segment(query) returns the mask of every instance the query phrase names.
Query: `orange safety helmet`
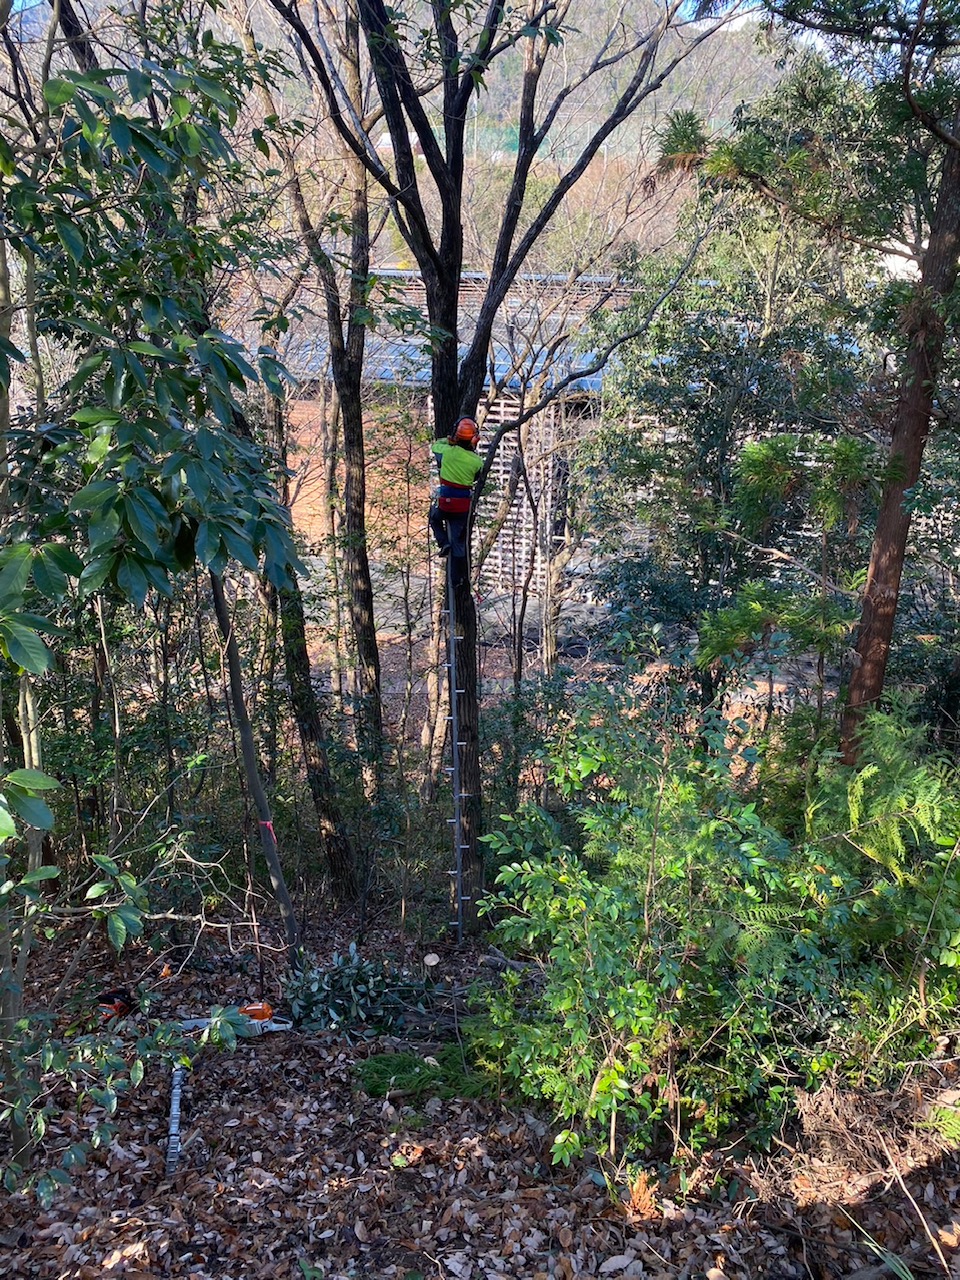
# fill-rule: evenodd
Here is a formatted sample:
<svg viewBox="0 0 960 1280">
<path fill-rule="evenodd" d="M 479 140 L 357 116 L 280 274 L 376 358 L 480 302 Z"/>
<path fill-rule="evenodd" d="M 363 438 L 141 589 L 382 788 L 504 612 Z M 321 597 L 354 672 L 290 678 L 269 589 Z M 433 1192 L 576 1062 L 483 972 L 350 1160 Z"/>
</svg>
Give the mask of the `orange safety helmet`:
<svg viewBox="0 0 960 1280">
<path fill-rule="evenodd" d="M 458 444 L 465 445 L 470 448 L 475 448 L 479 439 L 479 429 L 475 420 L 467 416 L 459 418 L 453 433 L 450 438 L 451 442 Z"/>
</svg>

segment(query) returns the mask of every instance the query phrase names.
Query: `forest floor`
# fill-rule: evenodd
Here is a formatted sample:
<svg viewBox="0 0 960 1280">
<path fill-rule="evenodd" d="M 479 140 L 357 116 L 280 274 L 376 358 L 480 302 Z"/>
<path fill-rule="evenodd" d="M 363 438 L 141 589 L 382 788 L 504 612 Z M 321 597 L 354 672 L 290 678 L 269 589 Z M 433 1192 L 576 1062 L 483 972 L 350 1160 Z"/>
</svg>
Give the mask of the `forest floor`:
<svg viewBox="0 0 960 1280">
<path fill-rule="evenodd" d="M 921 1084 L 884 1097 L 825 1094 L 816 1104 L 804 1099 L 806 1129 L 767 1158 L 730 1148 L 689 1163 L 682 1196 L 677 1168 L 654 1168 L 611 1195 L 595 1162 L 564 1169 L 550 1165 L 551 1119 L 509 1101 L 367 1096 L 360 1085 L 355 1065 L 369 1055 L 404 1047 L 427 1055 L 430 1045 L 400 1046 L 396 1039 L 357 1039 L 293 1031 L 240 1041 L 235 1052 L 204 1050 L 184 1086 L 181 1162 L 171 1180 L 164 1176 L 170 1075 L 156 1067 L 120 1105 L 115 1139 L 79 1171 L 73 1184 L 46 1210 L 26 1195 L 0 1192 L 0 1276 L 69 1280 L 177 1277 L 183 1280 L 343 1280 L 348 1276 L 396 1280 L 535 1280 L 642 1277 L 652 1280 L 755 1280 L 960 1276 L 960 1158 L 917 1119 Z M 212 1004 L 233 1004 L 277 993 L 257 988 L 253 959 L 224 950 L 206 951 L 161 980 L 153 961 L 161 1017 L 199 1017 Z M 406 943 L 406 962 L 422 966 L 424 950 L 438 953 L 437 974 L 459 987 L 478 971 L 482 951 Z M 105 948 L 83 979 L 85 992 L 135 982 L 136 954 L 115 958 Z M 65 1108 L 50 1129 L 51 1145 L 73 1142 L 98 1117 Z M 364 955 L 398 954 L 399 938 L 369 937 Z M 348 922 L 327 930 L 320 957 L 349 940 Z M 948 1105 L 960 1095 L 942 1092 L 950 1073 L 942 1068 L 937 1084 Z M 137 1019 L 118 1024 L 119 1035 L 134 1039 Z"/>
</svg>

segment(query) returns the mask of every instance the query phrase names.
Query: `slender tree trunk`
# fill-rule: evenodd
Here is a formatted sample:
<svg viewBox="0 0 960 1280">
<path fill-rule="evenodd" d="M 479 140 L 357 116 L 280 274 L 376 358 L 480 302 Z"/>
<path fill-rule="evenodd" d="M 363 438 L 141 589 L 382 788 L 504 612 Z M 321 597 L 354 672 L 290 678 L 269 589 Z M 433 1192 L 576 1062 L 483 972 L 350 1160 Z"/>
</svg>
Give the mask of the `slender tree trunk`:
<svg viewBox="0 0 960 1280">
<path fill-rule="evenodd" d="M 309 787 L 317 818 L 321 849 L 327 865 L 330 887 L 336 899 L 341 902 L 355 899 L 358 891 L 354 857 L 334 795 L 334 787 L 324 742 L 327 733 L 312 676 L 303 599 L 298 580 L 294 578 L 278 592 L 281 632 L 286 676 L 292 709 L 297 725 Z M 287 471 L 287 437 L 282 402 L 267 392 L 265 409 L 268 431 L 281 463 L 279 486 L 281 501 L 290 510 L 290 495 Z"/>
<path fill-rule="evenodd" d="M 279 909 L 291 965 L 297 965 L 300 937 L 296 914 L 283 873 L 269 805 L 259 774 L 254 737 L 244 698 L 242 673 L 239 652 L 220 577 L 211 573 L 210 578 L 214 607 L 226 654 L 230 697 L 240 740 L 244 778 L 257 814 L 259 835 L 275 899 Z"/>
<path fill-rule="evenodd" d="M 344 555 L 348 587 L 348 603 L 356 646 L 358 739 L 367 797 L 375 800 L 381 785 L 383 758 L 383 735 L 380 663 L 376 632 L 366 524 L 366 472 L 363 405 L 361 392 L 365 330 L 353 314 L 364 302 L 369 270 L 369 223 L 367 177 L 363 164 L 355 157 L 347 157 L 351 188 L 351 277 L 347 304 L 350 311 L 343 346 L 333 343 L 334 368 L 340 398 L 344 459 Z M 359 81 L 353 87 L 354 100 L 359 100 Z M 328 297 L 328 312 L 334 301 Z"/>
<path fill-rule="evenodd" d="M 9 512 L 9 486 L 8 441 L 10 421 L 10 404 L 9 387 L 0 387 L 0 521 L 5 522 Z M 0 337 L 9 343 L 11 337 L 13 313 L 13 304 L 6 242 L 0 237 Z"/>
<path fill-rule="evenodd" d="M 330 664 L 331 691 L 337 724 L 342 725 L 344 720 L 344 674 L 346 669 L 345 634 L 342 618 L 342 592 L 340 578 L 340 546 L 339 527 L 343 521 L 337 486 L 337 475 L 339 455 L 339 425 L 340 415 L 339 398 L 331 382 L 325 380 L 321 419 L 322 471 L 323 480 L 320 512 L 321 538 L 326 557 L 326 581 L 331 623 Z"/>
<path fill-rule="evenodd" d="M 24 1089 L 30 1096 L 40 1092 L 34 1066 L 27 1067 L 27 1078 L 20 1076 L 13 1047 L 18 1037 L 17 1024 L 24 1011 L 23 995 L 25 990 L 37 908 L 30 899 L 25 899 L 21 910 L 12 909 L 7 901 L 0 915 L 0 1065 L 14 1095 Z M 19 698 L 19 722 L 25 768 L 42 770 L 42 760 L 38 709 L 31 677 L 26 672 L 20 677 Z M 24 1166 L 30 1163 L 34 1144 L 30 1128 L 11 1114 L 10 1125 L 13 1162 Z M 27 825 L 25 832 L 27 851 L 27 872 L 34 872 L 42 865 L 43 855 L 42 831 Z M 24 1081 L 18 1089 L 18 1077 Z M 14 956 L 14 938 L 17 950 Z"/>
<path fill-rule="evenodd" d="M 383 736 L 379 655 L 376 634 L 372 585 L 367 547 L 366 520 L 366 494 L 362 407 L 358 386 L 356 395 L 341 396 L 341 408 L 345 463 L 344 496 L 344 557 L 348 592 L 348 604 L 356 649 L 358 745 L 368 798 L 374 799 L 379 790 L 383 756 Z"/>
<path fill-rule="evenodd" d="M 428 649 L 426 678 L 427 706 L 421 733 L 421 744 L 423 761 L 419 784 L 419 797 L 425 803 L 432 802 L 436 797 L 443 766 L 443 755 L 447 737 L 445 729 L 448 710 L 447 683 L 439 678 L 444 662 L 443 613 L 443 577 L 432 614 L 432 631 Z"/>
<path fill-rule="evenodd" d="M 945 331 L 944 304 L 956 284 L 960 246 L 960 149 L 946 148 L 938 198 L 920 279 L 910 312 L 910 328 L 890 448 L 888 474 L 875 531 L 842 730 L 842 752 L 845 763 L 855 765 L 859 757 L 859 733 L 865 715 L 882 696 L 912 515 L 904 500 L 919 478 L 942 361 Z"/>
<path fill-rule="evenodd" d="M 359 892 L 354 856 L 333 795 L 333 784 L 326 752 L 323 745 L 324 728 L 311 675 L 302 598 L 298 588 L 284 588 L 279 595 L 285 667 L 292 707 L 297 724 L 305 763 L 308 784 L 317 817 L 321 848 L 327 867 L 331 890 L 336 899 L 342 902 L 354 900 Z"/>
</svg>

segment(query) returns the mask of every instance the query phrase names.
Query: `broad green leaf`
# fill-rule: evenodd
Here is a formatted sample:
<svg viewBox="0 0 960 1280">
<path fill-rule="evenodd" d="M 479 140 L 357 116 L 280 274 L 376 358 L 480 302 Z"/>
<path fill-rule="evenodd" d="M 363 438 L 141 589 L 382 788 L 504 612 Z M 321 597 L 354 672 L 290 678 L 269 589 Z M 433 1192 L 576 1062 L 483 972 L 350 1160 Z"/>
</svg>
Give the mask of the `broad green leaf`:
<svg viewBox="0 0 960 1280">
<path fill-rule="evenodd" d="M 133 102 L 139 102 L 146 98 L 152 90 L 152 78 L 139 68 L 132 68 L 125 71 L 129 90 Z"/>
<path fill-rule="evenodd" d="M 71 508 L 76 511 L 93 511 L 102 506 L 117 495 L 118 487 L 114 480 L 96 480 L 85 486 L 76 493 L 71 503 Z"/>
<path fill-rule="evenodd" d="M 111 555 L 94 559 L 84 569 L 79 580 L 79 587 L 84 594 L 90 594 L 102 587 L 109 577 L 113 569 L 115 557 Z"/>
<path fill-rule="evenodd" d="M 52 654 L 34 630 L 7 619 L 0 620 L 0 639 L 10 659 L 21 668 L 34 674 L 40 674 L 47 670 L 52 662 Z"/>
<path fill-rule="evenodd" d="M 143 931 L 143 924 L 141 912 L 129 902 L 118 906 L 112 914 L 120 918 L 124 923 L 127 935 L 131 937 L 139 937 Z"/>
<path fill-rule="evenodd" d="M 21 610 L 8 616 L 7 621 L 30 628 L 44 634 L 59 636 L 64 636 L 68 633 L 48 618 L 25 610 Z"/>
<path fill-rule="evenodd" d="M 204 520 L 199 523 L 195 541 L 195 552 L 198 562 L 205 567 L 209 566 L 211 562 L 220 551 L 221 543 L 219 528 L 210 521 Z"/>
<path fill-rule="evenodd" d="M 178 124 L 182 122 L 191 111 L 192 105 L 189 99 L 180 93 L 170 94 L 169 105 L 174 123 Z"/>
<path fill-rule="evenodd" d="M 254 382 L 258 380 L 258 375 L 238 347 L 234 346 L 229 352 L 222 352 L 221 354 L 227 366 L 228 374 L 232 368 L 235 373 L 230 379 L 241 387 L 245 386 L 247 381 Z"/>
<path fill-rule="evenodd" d="M 86 453 L 86 461 L 93 466 L 99 465 L 104 459 L 112 447 L 114 442 L 112 433 L 109 427 L 96 433 L 89 442 Z"/>
<path fill-rule="evenodd" d="M 78 264 L 83 260 L 86 250 L 86 246 L 82 233 L 72 220 L 67 216 L 54 213 L 53 220 L 58 237 L 72 260 Z"/>
<path fill-rule="evenodd" d="M 24 875 L 19 882 L 19 885 L 29 887 L 35 884 L 40 883 L 57 878 L 60 874 L 60 868 L 52 865 L 43 865 Z"/>
<path fill-rule="evenodd" d="M 228 110 L 232 110 L 236 104 L 223 87 L 215 81 L 202 75 L 196 75 L 195 80 L 196 86 L 214 102 Z"/>
<path fill-rule="evenodd" d="M 224 394 L 214 385 L 210 385 L 208 389 L 209 404 L 219 423 L 223 426 L 229 428 L 233 426 L 234 405 L 228 394 Z M 223 368 L 222 363 L 218 357 L 217 362 Z"/>
<path fill-rule="evenodd" d="M 191 158 L 195 158 L 201 155 L 203 151 L 203 137 L 197 127 L 188 121 L 177 126 L 177 137 L 185 155 Z"/>
<path fill-rule="evenodd" d="M 118 952 L 122 951 L 127 937 L 127 930 L 125 922 L 118 912 L 111 912 L 107 918 L 107 931 L 110 942 Z"/>
<path fill-rule="evenodd" d="M 210 495 L 210 481 L 206 471 L 197 461 L 187 461 L 183 468 L 190 491 L 197 499 L 205 507 Z"/>
<path fill-rule="evenodd" d="M 77 88 L 76 82 L 54 77 L 48 80 L 43 86 L 43 98 L 50 107 L 59 108 L 72 100 Z"/>
<path fill-rule="evenodd" d="M 67 318 L 72 327 L 99 337 L 109 342 L 113 341 L 114 337 L 113 333 L 103 325 L 88 318 L 71 316 Z"/>
<path fill-rule="evenodd" d="M 37 589 L 47 599 L 57 601 L 62 600 L 67 593 L 69 585 L 66 575 L 52 562 L 38 554 L 33 565 L 33 578 Z"/>
<path fill-rule="evenodd" d="M 134 556 L 124 556 L 120 562 L 117 571 L 117 584 L 123 593 L 139 607 L 143 606 L 149 585 L 141 565 Z"/>
<path fill-rule="evenodd" d="M 171 599 L 173 594 L 168 571 L 159 563 L 152 561 L 143 561 L 140 566 L 145 574 L 151 586 L 161 594 Z"/>
<path fill-rule="evenodd" d="M 58 780 L 39 770 L 24 768 L 19 768 L 6 775 L 5 781 L 29 790 L 56 790 L 62 786 Z"/>
<path fill-rule="evenodd" d="M 172 161 L 176 159 L 175 154 L 153 133 L 148 134 L 143 127 L 131 124 L 131 129 L 133 150 L 144 163 L 161 177 L 169 177 L 173 171 Z"/>
<path fill-rule="evenodd" d="M 124 498 L 124 513 L 131 530 L 141 543 L 154 554 L 160 549 L 160 532 L 169 533 L 169 521 L 166 510 L 154 494 L 145 488 L 140 487 L 128 493 Z"/>
<path fill-rule="evenodd" d="M 124 353 L 126 366 L 132 376 L 142 391 L 146 392 L 148 389 L 148 378 L 144 367 L 138 356 L 128 349 Z"/>
<path fill-rule="evenodd" d="M 275 526 L 267 523 L 264 534 L 265 568 L 269 581 L 275 586 L 280 587 L 287 582 L 287 566 L 290 548 L 288 543 Z"/>
<path fill-rule="evenodd" d="M 161 348 L 152 343 L 141 340 L 135 340 L 127 345 L 127 349 L 139 354 L 162 358 L 168 360 L 172 360 L 177 358 L 176 353 L 170 349 Z"/>
<path fill-rule="evenodd" d="M 18 363 L 25 363 L 26 357 L 17 346 L 4 337 L 0 336 L 0 351 L 10 359 Z"/>
<path fill-rule="evenodd" d="M 156 295 L 149 294 L 144 296 L 141 302 L 141 311 L 145 326 L 152 331 L 158 329 L 162 322 L 162 316 L 160 300 Z"/>
<path fill-rule="evenodd" d="M 115 876 L 119 874 L 120 868 L 114 859 L 102 854 L 95 854 L 90 857 L 93 864 L 106 873 Z"/>
<path fill-rule="evenodd" d="M 249 539 L 241 532 L 225 524 L 221 528 L 221 537 L 229 555 L 236 560 L 245 568 L 252 571 L 256 571 L 258 567 L 258 559 Z"/>
<path fill-rule="evenodd" d="M 85 900 L 94 900 L 102 897 L 114 887 L 110 881 L 100 881 L 89 887 L 85 895 Z"/>
<path fill-rule="evenodd" d="M 29 579 L 33 556 L 33 550 L 28 543 L 20 543 L 6 549 L 0 556 L 0 607 L 4 607 L 3 602 L 12 598 L 19 600 Z"/>
<path fill-rule="evenodd" d="M 132 144 L 132 136 L 128 122 L 121 116 L 114 115 L 111 120 L 109 129 L 111 137 L 121 153 L 126 154 L 130 151 Z"/>
<path fill-rule="evenodd" d="M 0 795 L 0 841 L 12 838 L 16 835 L 16 826 L 11 812 L 6 802 L 6 798 Z"/>
<path fill-rule="evenodd" d="M 98 352 L 83 359 L 69 383 L 70 390 L 76 392 L 102 365 L 106 357 L 104 352 Z"/>
<path fill-rule="evenodd" d="M 113 410 L 110 410 L 100 406 L 85 406 L 74 412 L 71 416 L 73 420 L 82 425 L 89 426 L 98 425 L 115 425 L 123 420 L 122 415 Z"/>
<path fill-rule="evenodd" d="M 48 805 L 40 798 L 23 791 L 15 787 L 11 787 L 5 794 L 6 800 L 10 808 L 24 821 L 34 827 L 44 830 L 50 830 L 54 825 L 54 816 Z"/>
<path fill-rule="evenodd" d="M 91 512 L 87 528 L 87 536 L 90 547 L 97 557 L 106 554 L 112 561 L 115 557 L 115 546 L 121 528 L 120 513 L 113 505 L 106 507 L 100 507 Z M 83 579 L 87 580 L 86 570 Z"/>
</svg>

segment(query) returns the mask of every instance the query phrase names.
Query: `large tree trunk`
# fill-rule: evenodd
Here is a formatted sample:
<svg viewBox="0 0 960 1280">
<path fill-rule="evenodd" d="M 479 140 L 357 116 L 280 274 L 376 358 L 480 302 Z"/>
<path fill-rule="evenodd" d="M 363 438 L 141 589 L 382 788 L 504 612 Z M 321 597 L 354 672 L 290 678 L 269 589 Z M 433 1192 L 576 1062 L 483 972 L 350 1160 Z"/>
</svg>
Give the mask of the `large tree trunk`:
<svg viewBox="0 0 960 1280">
<path fill-rule="evenodd" d="M 909 315 L 909 336 L 891 440 L 887 479 L 874 536 L 853 667 L 842 728 L 842 752 L 845 763 L 855 766 L 859 755 L 859 732 L 866 713 L 882 695 L 896 614 L 911 517 L 904 498 L 919 477 L 942 360 L 945 326 L 943 316 L 945 302 L 955 285 L 960 254 L 960 149 L 946 148 L 938 198 L 920 280 Z"/>
<path fill-rule="evenodd" d="M 482 812 L 479 743 L 478 659 L 477 652 L 477 613 L 468 578 L 455 586 L 454 595 L 457 633 L 455 687 L 450 694 L 457 697 L 460 762 L 460 779 L 462 790 L 461 909 L 460 922 L 465 933 L 475 932 L 478 926 L 478 905 L 484 889 L 484 862 L 479 840 Z"/>
</svg>

